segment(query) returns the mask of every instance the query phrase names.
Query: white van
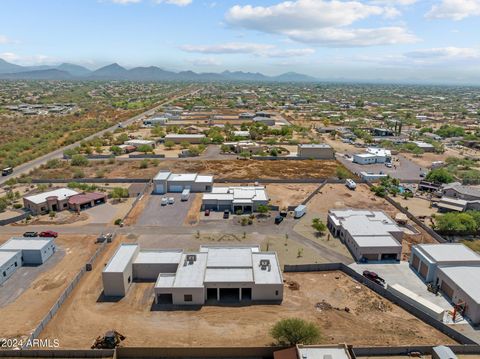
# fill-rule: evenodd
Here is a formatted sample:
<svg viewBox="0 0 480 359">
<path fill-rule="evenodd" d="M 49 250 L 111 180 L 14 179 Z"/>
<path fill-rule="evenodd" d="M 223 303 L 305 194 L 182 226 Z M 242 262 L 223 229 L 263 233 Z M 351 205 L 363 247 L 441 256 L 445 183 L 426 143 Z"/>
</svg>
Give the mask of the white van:
<svg viewBox="0 0 480 359">
<path fill-rule="evenodd" d="M 181 201 L 188 201 L 188 200 L 190 196 L 190 189 L 184 189 L 182 192 L 181 197 Z"/>
<path fill-rule="evenodd" d="M 356 184 L 352 179 L 347 179 L 345 184 L 346 184 L 347 187 L 352 190 L 355 190 L 357 185 Z"/>
<path fill-rule="evenodd" d="M 294 211 L 294 218 L 298 219 L 299 218 L 303 217 L 306 213 L 306 206 L 304 205 L 300 205 L 296 207 Z"/>
</svg>

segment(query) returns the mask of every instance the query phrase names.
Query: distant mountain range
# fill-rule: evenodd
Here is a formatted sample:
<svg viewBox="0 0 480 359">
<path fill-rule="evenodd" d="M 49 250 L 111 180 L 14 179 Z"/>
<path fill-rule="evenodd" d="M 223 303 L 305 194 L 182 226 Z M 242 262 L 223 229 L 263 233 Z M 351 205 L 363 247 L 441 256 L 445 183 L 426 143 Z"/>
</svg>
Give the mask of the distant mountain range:
<svg viewBox="0 0 480 359">
<path fill-rule="evenodd" d="M 82 66 L 68 63 L 64 63 L 57 66 L 22 66 L 10 63 L 0 58 L 0 79 L 49 80 L 109 80 L 132 81 L 234 81 L 257 82 L 315 82 L 319 80 L 313 77 L 293 72 L 290 72 L 276 76 L 269 76 L 259 73 L 244 72 L 240 71 L 233 72 L 229 71 L 225 71 L 221 73 L 198 73 L 191 71 L 174 72 L 165 70 L 155 66 L 145 67 L 138 67 L 127 69 L 115 63 L 100 68 L 96 70 L 92 71 Z"/>
</svg>

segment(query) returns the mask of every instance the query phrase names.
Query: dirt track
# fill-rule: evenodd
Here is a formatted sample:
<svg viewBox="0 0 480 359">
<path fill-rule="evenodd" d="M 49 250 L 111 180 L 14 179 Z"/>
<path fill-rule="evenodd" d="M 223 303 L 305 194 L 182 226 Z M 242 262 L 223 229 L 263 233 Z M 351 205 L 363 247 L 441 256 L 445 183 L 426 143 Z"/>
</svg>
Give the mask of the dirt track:
<svg viewBox="0 0 480 359">
<path fill-rule="evenodd" d="M 69 299 L 43 332 L 40 338 L 59 338 L 62 348 L 87 348 L 96 336 L 113 328 L 127 336 L 124 346 L 260 346 L 272 344 L 272 339 L 268 333 L 271 326 L 279 319 L 289 317 L 301 317 L 316 322 L 323 334 L 322 343 L 346 342 L 353 344 L 383 345 L 396 344 L 400 345 L 452 343 L 452 340 L 339 272 L 285 274 L 285 278 L 300 283 L 300 291 L 286 289 L 282 305 L 259 305 L 238 307 L 206 306 L 189 310 L 158 311 L 152 310 L 153 296 L 153 283 L 134 283 L 126 297 L 117 302 L 98 302 L 102 291 L 101 272 L 103 266 L 99 265 L 85 277 Z M 332 308 L 317 309 L 315 305 L 323 300 Z M 99 263 L 105 262 L 108 256 L 99 259 Z M 345 306 L 349 308 L 350 312 L 344 311 Z M 107 252 L 113 252 L 114 245 Z"/>
</svg>

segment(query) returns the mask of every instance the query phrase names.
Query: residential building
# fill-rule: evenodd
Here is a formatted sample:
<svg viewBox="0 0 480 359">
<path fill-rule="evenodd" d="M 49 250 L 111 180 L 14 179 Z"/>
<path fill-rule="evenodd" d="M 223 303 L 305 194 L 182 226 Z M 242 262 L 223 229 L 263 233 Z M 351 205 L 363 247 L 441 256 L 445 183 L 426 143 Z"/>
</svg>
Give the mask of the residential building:
<svg viewBox="0 0 480 359">
<path fill-rule="evenodd" d="M 423 141 L 412 141 L 412 143 L 416 145 L 424 152 L 433 152 L 435 151 L 435 147 L 431 144 Z"/>
<path fill-rule="evenodd" d="M 302 158 L 323 159 L 335 159 L 335 151 L 330 145 L 326 144 L 298 144 L 297 156 Z"/>
<path fill-rule="evenodd" d="M 401 260 L 403 230 L 387 215 L 381 211 L 375 211 L 351 209 L 343 209 L 341 210 L 329 210 L 327 222 L 327 227 L 335 237 L 339 237 L 342 242 L 346 245 L 356 260 L 361 261 Z"/>
<path fill-rule="evenodd" d="M 356 154 L 353 155 L 353 162 L 364 165 L 366 164 L 385 163 L 391 161 L 391 151 L 385 149 L 374 147 L 369 147 L 366 149 L 366 153 Z"/>
<path fill-rule="evenodd" d="M 213 187 L 211 192 L 203 194 L 202 205 L 202 209 L 205 210 L 207 209 L 217 211 L 221 211 L 228 210 L 234 213 L 240 212 L 243 213 L 249 213 L 257 211 L 260 205 L 268 205 L 269 201 L 269 198 L 265 187 L 257 186 L 234 186 L 230 187 Z"/>
<path fill-rule="evenodd" d="M 286 349 L 282 349 L 274 352 L 273 359 L 353 359 L 346 345 L 345 344 L 331 345 L 305 345 L 299 344 L 297 345 Z"/>
<path fill-rule="evenodd" d="M 152 140 L 137 139 L 133 139 L 124 142 L 124 145 L 136 147 L 137 148 L 144 145 L 149 146 L 153 148 L 155 148 L 156 142 Z"/>
<path fill-rule="evenodd" d="M 264 302 L 281 302 L 283 298 L 283 279 L 276 252 L 261 252 L 259 246 L 221 246 L 209 245 L 201 246 L 199 252 L 186 252 L 177 249 L 169 250 L 140 250 L 139 244 L 122 244 L 110 260 L 102 274 L 105 296 L 125 296 L 130 286 L 133 281 L 155 281 L 154 291 L 156 304 L 191 305 L 202 305 L 209 302 L 243 302 L 247 301 Z"/>
<path fill-rule="evenodd" d="M 190 189 L 191 192 L 211 192 L 214 180 L 212 175 L 200 175 L 195 173 L 181 174 L 175 174 L 169 171 L 160 171 L 153 179 L 154 189 L 154 193 L 161 194 L 172 192 L 181 193 L 185 189 Z"/>
<path fill-rule="evenodd" d="M 104 193 L 90 192 L 92 193 L 80 193 L 69 188 L 61 188 L 50 191 L 24 197 L 23 200 L 25 208 L 35 215 L 44 213 L 55 212 L 69 209 L 70 210 L 78 211 L 101 204 L 106 203 L 107 199 L 107 195 Z"/>
</svg>

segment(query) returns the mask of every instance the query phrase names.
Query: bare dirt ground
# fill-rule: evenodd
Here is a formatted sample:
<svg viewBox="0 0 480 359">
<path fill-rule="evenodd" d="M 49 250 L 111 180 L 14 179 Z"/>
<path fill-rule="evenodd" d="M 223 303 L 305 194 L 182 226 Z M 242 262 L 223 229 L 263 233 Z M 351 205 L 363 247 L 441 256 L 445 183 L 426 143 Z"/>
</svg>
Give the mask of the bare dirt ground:
<svg viewBox="0 0 480 359">
<path fill-rule="evenodd" d="M 327 184 L 322 189 L 307 205 L 307 213 L 294 228 L 297 232 L 309 238 L 340 252 L 341 254 L 349 255 L 348 251 L 344 245 L 338 239 L 333 237 L 329 232 L 322 236 L 316 236 L 311 227 L 312 219 L 317 217 L 326 223 L 329 209 L 340 209 L 345 208 L 375 210 L 380 210 L 386 212 L 393 220 L 399 211 L 384 199 L 376 196 L 373 193 L 367 185 L 360 184 L 355 191 L 349 190 L 345 185 L 339 184 Z M 421 243 L 437 243 L 434 239 L 421 229 L 414 226 L 420 234 L 416 235 L 405 235 L 403 242 L 403 259 L 409 256 L 411 245 Z M 411 198 L 405 202 L 410 205 Z M 409 225 L 414 225 L 410 221 Z"/>
<path fill-rule="evenodd" d="M 301 204 L 318 186 L 313 184 L 268 184 L 267 187 L 268 194 L 271 200 L 271 204 L 275 206 L 279 206 L 281 208 L 285 208 L 289 206 L 293 206 Z"/>
<path fill-rule="evenodd" d="M 0 308 L 0 316 L 2 319 L 0 325 L 0 332 L 2 337 L 7 338 L 24 338 L 29 335 L 38 324 L 55 302 L 66 287 L 93 254 L 97 248 L 94 236 L 78 235 L 62 235 L 55 240 L 57 247 L 64 252 L 63 258 L 51 269 L 44 272 L 36 278 L 29 288 L 22 293 L 16 300 L 4 307 Z M 9 280 L 15 280 L 15 274 Z"/>
<path fill-rule="evenodd" d="M 152 164 L 146 168 L 140 168 L 141 161 L 118 161 L 111 163 L 99 161 L 91 162 L 89 167 L 82 168 L 83 174 L 87 177 L 95 177 L 96 171 L 101 168 L 108 178 L 151 178 L 160 170 L 168 170 L 179 173 L 185 172 L 190 173 L 214 174 L 217 179 L 231 178 L 236 179 L 263 179 L 267 178 L 278 179 L 312 178 L 317 179 L 331 177 L 335 177 L 336 170 L 341 164 L 333 160 L 283 160 L 267 161 L 245 160 L 167 160 L 161 160 L 157 166 Z M 70 167 L 59 169 L 40 169 L 32 173 L 31 177 L 44 179 L 55 178 L 71 178 L 74 170 Z"/>
<path fill-rule="evenodd" d="M 191 201 L 192 202 L 189 210 L 186 216 L 184 223 L 185 225 L 192 226 L 198 224 L 198 223 L 200 219 L 200 212 L 202 204 L 202 195 L 197 193 L 198 194 L 191 194 L 189 201 Z"/>
<path fill-rule="evenodd" d="M 419 156 L 415 156 L 409 153 L 401 153 L 408 159 L 422 167 L 429 168 L 434 161 L 445 161 L 449 157 L 464 157 L 460 156 L 459 152 L 451 149 L 446 149 L 446 151 L 442 154 L 426 152 Z"/>
<path fill-rule="evenodd" d="M 320 327 L 322 334 L 321 343 L 337 343 L 342 342 L 367 345 L 406 345 L 445 344 L 452 343 L 451 339 L 339 272 L 305 273 L 292 273 L 283 275 L 285 280 L 297 282 L 301 288 L 296 291 L 286 288 L 282 305 L 224 306 L 209 306 L 180 310 L 157 310 L 153 306 L 153 283 L 134 283 L 126 297 L 117 302 L 98 302 L 101 291 L 101 266 L 97 266 L 94 271 L 87 274 L 69 299 L 42 333 L 40 338 L 59 338 L 62 348 L 88 348 L 96 336 L 110 329 L 114 328 L 127 336 L 124 346 L 260 346 L 272 344 L 273 340 L 269 335 L 269 329 L 279 318 L 300 317 L 314 322 Z"/>
</svg>

